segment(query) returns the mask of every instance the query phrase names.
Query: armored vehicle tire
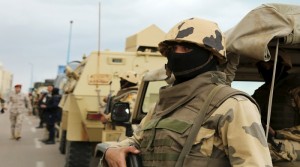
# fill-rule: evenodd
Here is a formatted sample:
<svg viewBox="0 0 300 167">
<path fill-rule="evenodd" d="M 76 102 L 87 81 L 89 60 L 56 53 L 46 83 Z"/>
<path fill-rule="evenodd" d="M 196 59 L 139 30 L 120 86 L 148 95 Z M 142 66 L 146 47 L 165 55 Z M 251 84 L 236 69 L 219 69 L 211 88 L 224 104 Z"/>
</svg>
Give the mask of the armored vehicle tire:
<svg viewBox="0 0 300 167">
<path fill-rule="evenodd" d="M 59 146 L 59 150 L 61 154 L 65 154 L 66 150 L 66 137 L 67 131 L 65 130 L 63 130 L 61 136 Z"/>
<path fill-rule="evenodd" d="M 66 162 L 65 167 L 89 167 L 90 162 L 93 154 L 95 144 L 90 142 L 81 142 L 71 141 L 67 141 L 66 154 Z"/>
</svg>

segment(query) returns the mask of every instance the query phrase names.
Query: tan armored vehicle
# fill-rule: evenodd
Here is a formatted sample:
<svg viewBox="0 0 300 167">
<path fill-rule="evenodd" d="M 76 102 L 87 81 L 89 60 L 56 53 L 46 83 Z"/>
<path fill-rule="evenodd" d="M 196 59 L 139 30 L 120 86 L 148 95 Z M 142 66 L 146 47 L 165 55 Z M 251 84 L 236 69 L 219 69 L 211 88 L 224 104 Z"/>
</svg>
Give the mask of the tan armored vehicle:
<svg viewBox="0 0 300 167">
<path fill-rule="evenodd" d="M 117 127 L 111 130 L 110 126 L 105 125 L 100 122 L 101 114 L 100 110 L 104 108 L 103 98 L 107 96 L 111 92 L 115 93 L 120 89 L 119 76 L 122 73 L 129 70 L 135 71 L 140 76 L 152 69 L 156 69 L 163 66 L 166 62 L 166 58 L 161 56 L 157 49 L 158 42 L 164 38 L 165 33 L 153 25 L 140 32 L 127 38 L 126 43 L 126 52 L 120 52 L 105 51 L 97 52 L 93 52 L 83 60 L 74 71 L 67 67 L 66 72 L 68 80 L 64 88 L 64 94 L 62 99 L 60 105 L 63 110 L 63 114 L 61 126 L 62 135 L 60 148 L 61 152 L 66 152 L 66 166 L 70 167 L 74 166 L 78 166 L 82 167 L 89 166 L 90 161 L 94 152 L 95 145 L 103 141 L 117 141 L 121 135 L 125 133 L 125 127 Z M 65 148 L 63 143 L 67 143 Z"/>
<path fill-rule="evenodd" d="M 46 93 L 47 91 L 47 86 L 53 83 L 51 82 L 47 82 L 45 79 L 45 82 L 35 82 L 31 93 L 32 93 L 32 99 L 33 105 L 32 103 L 33 110 L 33 114 L 39 115 L 37 114 L 39 114 L 38 107 L 38 101 L 40 97 L 40 96 L 42 93 Z"/>
</svg>

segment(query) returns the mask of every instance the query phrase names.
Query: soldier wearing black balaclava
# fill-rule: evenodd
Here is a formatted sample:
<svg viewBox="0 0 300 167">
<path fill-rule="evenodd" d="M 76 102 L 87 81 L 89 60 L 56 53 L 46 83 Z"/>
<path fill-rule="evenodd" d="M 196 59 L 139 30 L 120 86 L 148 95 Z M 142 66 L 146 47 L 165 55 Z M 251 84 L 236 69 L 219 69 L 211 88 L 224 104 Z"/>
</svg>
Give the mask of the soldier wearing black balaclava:
<svg viewBox="0 0 300 167">
<path fill-rule="evenodd" d="M 218 64 L 226 61 L 225 45 L 225 40 L 216 23 L 207 20 L 196 18 L 190 18 L 177 24 L 168 32 L 164 41 L 160 42 L 159 49 L 163 56 L 166 56 L 168 60 L 166 67 L 169 75 L 173 73 L 175 77 L 174 85 L 161 88 L 159 94 L 159 99 L 153 111 L 148 113 L 139 126 L 140 128 L 134 133 L 133 137 L 116 144 L 108 144 L 108 148 L 105 153 L 104 159 L 110 167 L 125 166 L 125 158 L 128 153 L 137 154 L 141 154 L 143 166 L 186 167 L 208 167 L 251 166 L 272 166 L 270 154 L 267 142 L 263 132 L 258 109 L 251 97 L 242 92 L 226 86 L 227 83 L 226 74 L 218 70 Z"/>
</svg>

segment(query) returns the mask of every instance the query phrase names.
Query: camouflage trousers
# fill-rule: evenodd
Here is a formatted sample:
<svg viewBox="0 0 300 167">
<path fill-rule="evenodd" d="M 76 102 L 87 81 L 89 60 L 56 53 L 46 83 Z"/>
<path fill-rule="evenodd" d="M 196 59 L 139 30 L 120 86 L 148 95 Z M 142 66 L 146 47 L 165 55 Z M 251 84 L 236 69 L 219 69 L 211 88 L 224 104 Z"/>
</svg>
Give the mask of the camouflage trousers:
<svg viewBox="0 0 300 167">
<path fill-rule="evenodd" d="M 297 126 L 290 128 L 276 131 L 278 138 L 281 138 L 279 139 L 275 139 L 276 144 L 277 143 L 281 143 L 281 147 L 280 151 L 276 151 L 276 149 L 271 146 L 270 145 L 270 150 L 273 162 L 280 161 L 300 161 L 300 126 Z"/>
<path fill-rule="evenodd" d="M 15 113 L 11 112 L 10 114 L 11 128 L 11 137 L 13 138 L 22 137 L 20 136 L 21 134 L 22 124 L 24 117 L 25 116 L 21 113 Z"/>
</svg>

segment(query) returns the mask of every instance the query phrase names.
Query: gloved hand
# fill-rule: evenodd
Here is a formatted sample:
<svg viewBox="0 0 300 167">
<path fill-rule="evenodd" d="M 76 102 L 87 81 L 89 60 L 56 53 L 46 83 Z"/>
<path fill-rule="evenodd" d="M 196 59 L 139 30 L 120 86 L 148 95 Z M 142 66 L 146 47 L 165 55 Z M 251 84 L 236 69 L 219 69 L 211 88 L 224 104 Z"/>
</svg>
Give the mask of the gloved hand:
<svg viewBox="0 0 300 167">
<path fill-rule="evenodd" d="M 1 114 L 5 113 L 4 109 L 2 108 L 1 110 Z"/>
</svg>

